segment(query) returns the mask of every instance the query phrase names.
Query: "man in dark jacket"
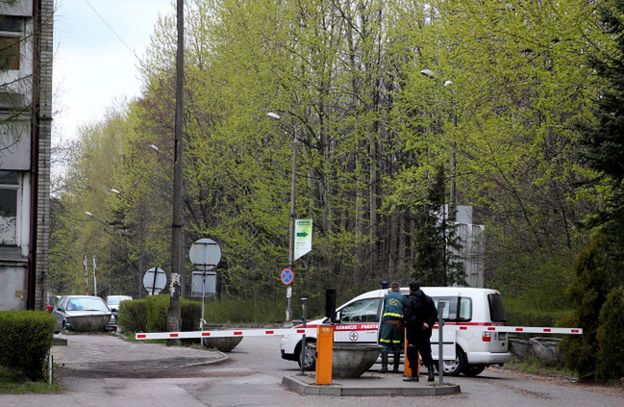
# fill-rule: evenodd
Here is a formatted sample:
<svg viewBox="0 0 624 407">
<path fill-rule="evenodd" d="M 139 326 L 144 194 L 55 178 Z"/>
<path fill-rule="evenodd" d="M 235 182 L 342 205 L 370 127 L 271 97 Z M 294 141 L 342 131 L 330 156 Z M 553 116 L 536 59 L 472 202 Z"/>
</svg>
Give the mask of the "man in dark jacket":
<svg viewBox="0 0 624 407">
<path fill-rule="evenodd" d="M 432 333 L 432 326 L 438 321 L 436 308 L 432 299 L 421 290 L 418 283 L 412 282 L 410 285 L 410 294 L 404 307 L 404 318 L 406 325 L 406 337 L 408 344 L 407 353 L 407 357 L 412 368 L 412 376 L 402 379 L 405 381 L 418 381 L 418 377 L 416 373 L 418 361 L 418 353 L 420 353 L 424 365 L 428 370 L 428 381 L 434 381 L 433 361 L 431 354 L 431 347 L 430 340 Z"/>
</svg>

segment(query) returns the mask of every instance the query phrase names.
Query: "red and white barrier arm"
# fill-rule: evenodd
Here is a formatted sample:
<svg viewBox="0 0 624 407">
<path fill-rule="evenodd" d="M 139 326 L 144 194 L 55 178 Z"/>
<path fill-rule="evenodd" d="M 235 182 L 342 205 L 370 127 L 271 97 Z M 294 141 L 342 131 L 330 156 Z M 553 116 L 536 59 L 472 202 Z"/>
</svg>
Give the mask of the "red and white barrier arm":
<svg viewBox="0 0 624 407">
<path fill-rule="evenodd" d="M 135 333 L 135 340 L 177 339 L 211 338 L 228 337 L 250 337 L 273 336 L 283 336 L 287 334 L 303 334 L 310 335 L 316 333 L 316 327 L 312 328 L 280 329 L 246 329 L 224 330 L 200 331 L 170 332 L 148 333 Z"/>
<path fill-rule="evenodd" d="M 497 326 L 489 326 L 485 328 L 486 331 L 495 332 L 518 333 L 526 333 L 549 334 L 557 334 L 580 335 L 584 332 L 582 328 L 570 328 L 548 327 L 531 327 Z"/>
</svg>

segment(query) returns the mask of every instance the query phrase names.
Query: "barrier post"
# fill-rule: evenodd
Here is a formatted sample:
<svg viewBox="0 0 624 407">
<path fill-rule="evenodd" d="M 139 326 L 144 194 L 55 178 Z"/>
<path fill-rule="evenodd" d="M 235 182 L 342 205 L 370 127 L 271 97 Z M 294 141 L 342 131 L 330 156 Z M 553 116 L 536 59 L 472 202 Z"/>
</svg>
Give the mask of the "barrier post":
<svg viewBox="0 0 624 407">
<path fill-rule="evenodd" d="M 440 301 L 438 305 L 439 309 L 438 311 L 439 337 L 439 341 L 438 364 L 438 370 L 439 384 L 442 385 L 443 383 L 443 328 L 444 324 L 443 317 L 443 311 L 445 306 L 444 302 Z"/>
<path fill-rule="evenodd" d="M 404 344 L 404 377 L 411 377 L 412 375 L 412 368 L 409 362 L 408 356 L 408 347 L 409 345 L 407 339 L 406 330 L 404 327 L 404 339 L 405 337 Z M 416 371 L 415 377 L 419 377 L 420 363 L 417 363 L 417 366 L 415 367 Z M 418 354 L 418 362 L 420 362 L 420 354 Z"/>
<path fill-rule="evenodd" d="M 302 297 L 301 302 L 303 314 L 302 315 L 302 320 L 304 332 L 302 335 L 302 344 L 300 354 L 300 364 L 301 368 L 300 375 L 305 377 L 305 363 L 307 351 L 307 345 L 305 329 L 306 329 L 307 299 L 306 297 Z"/>
<path fill-rule="evenodd" d="M 404 335 L 405 340 L 404 341 L 404 377 L 410 377 L 412 372 L 410 364 L 408 358 L 408 343 L 406 335 Z"/>
<path fill-rule="evenodd" d="M 317 329 L 316 364 L 316 378 L 315 380 L 317 385 L 328 385 L 332 384 L 333 343 L 334 330 L 332 324 L 320 324 Z"/>
</svg>

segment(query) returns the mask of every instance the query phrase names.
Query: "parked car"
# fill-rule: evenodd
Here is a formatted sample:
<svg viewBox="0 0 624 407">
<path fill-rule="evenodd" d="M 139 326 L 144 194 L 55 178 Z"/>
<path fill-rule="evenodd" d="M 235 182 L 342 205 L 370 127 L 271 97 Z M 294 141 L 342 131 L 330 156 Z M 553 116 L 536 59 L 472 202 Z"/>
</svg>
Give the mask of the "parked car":
<svg viewBox="0 0 624 407">
<path fill-rule="evenodd" d="M 106 302 L 108 306 L 112 313 L 110 320 L 106 327 L 107 330 L 115 331 L 117 328 L 117 323 L 120 303 L 124 301 L 134 299 L 130 296 L 126 295 L 111 295 L 106 297 Z"/>
<path fill-rule="evenodd" d="M 61 297 L 53 311 L 57 321 L 56 331 L 66 330 L 70 330 L 82 332 L 93 332 L 102 330 L 109 323 L 112 313 L 107 305 L 102 298 L 95 296 L 71 295 Z"/>
<path fill-rule="evenodd" d="M 57 295 L 48 295 L 48 301 L 46 307 L 47 312 L 52 313 L 56 305 L 59 301 L 61 297 Z"/>
</svg>

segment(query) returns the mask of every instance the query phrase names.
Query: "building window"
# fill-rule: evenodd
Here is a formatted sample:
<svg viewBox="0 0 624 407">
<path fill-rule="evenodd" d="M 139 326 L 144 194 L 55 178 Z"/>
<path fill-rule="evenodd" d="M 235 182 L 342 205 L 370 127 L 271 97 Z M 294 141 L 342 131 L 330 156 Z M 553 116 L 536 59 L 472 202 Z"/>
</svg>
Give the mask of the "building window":
<svg viewBox="0 0 624 407">
<path fill-rule="evenodd" d="M 0 36 L 0 70 L 19 70 L 20 66 L 20 37 L 4 36 Z"/>
<path fill-rule="evenodd" d="M 0 246 L 17 246 L 17 207 L 19 184 L 17 172 L 13 171 L 0 171 Z"/>
<path fill-rule="evenodd" d="M 20 66 L 20 36 L 22 32 L 24 19 L 20 17 L 10 16 L 0 16 L 0 70 L 19 70 Z"/>
<path fill-rule="evenodd" d="M 21 33 L 22 29 L 22 26 L 24 19 L 20 17 L 14 16 L 0 15 L 0 31 L 6 32 Z"/>
</svg>

